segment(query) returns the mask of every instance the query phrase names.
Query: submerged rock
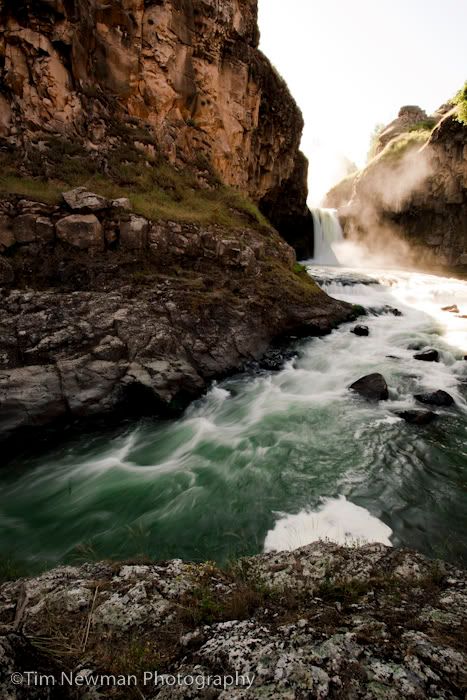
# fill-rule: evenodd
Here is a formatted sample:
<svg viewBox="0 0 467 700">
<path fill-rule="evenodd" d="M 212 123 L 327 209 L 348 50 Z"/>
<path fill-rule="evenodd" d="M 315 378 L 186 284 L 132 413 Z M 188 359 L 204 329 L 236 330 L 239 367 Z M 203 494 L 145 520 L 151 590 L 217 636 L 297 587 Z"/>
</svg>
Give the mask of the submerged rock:
<svg viewBox="0 0 467 700">
<path fill-rule="evenodd" d="M 450 407 L 455 403 L 453 397 L 448 393 L 442 390 L 438 390 L 430 393 L 416 394 L 415 397 L 416 400 L 422 403 L 444 407 Z"/>
<path fill-rule="evenodd" d="M 396 414 L 408 423 L 421 426 L 428 425 L 439 417 L 436 413 L 430 411 L 416 410 L 410 410 L 406 411 L 399 412 Z"/>
<path fill-rule="evenodd" d="M 428 349 L 414 355 L 414 359 L 421 361 L 432 362 L 439 362 L 439 352 L 434 349 Z"/>
<path fill-rule="evenodd" d="M 369 330 L 368 326 L 364 325 L 357 325 L 350 331 L 354 334 L 358 336 L 369 336 Z"/>
<path fill-rule="evenodd" d="M 384 377 L 378 373 L 372 373 L 374 374 L 367 375 L 354 382 L 349 388 L 365 398 L 372 401 L 387 400 L 389 397 L 388 386 Z"/>
</svg>

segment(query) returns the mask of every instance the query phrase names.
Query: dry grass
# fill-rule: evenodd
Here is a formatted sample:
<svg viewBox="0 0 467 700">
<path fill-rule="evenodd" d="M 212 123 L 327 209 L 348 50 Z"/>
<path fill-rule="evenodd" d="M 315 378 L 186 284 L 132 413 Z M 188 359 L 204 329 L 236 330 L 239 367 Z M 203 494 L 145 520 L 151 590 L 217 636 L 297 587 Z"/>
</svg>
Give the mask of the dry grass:
<svg viewBox="0 0 467 700">
<path fill-rule="evenodd" d="M 216 224 L 228 227 L 269 227 L 267 220 L 247 197 L 220 183 L 214 174 L 203 163 L 202 182 L 198 179 L 200 174 L 193 166 L 178 170 L 156 154 L 143 152 L 131 142 L 117 145 L 100 161 L 95 153 L 89 153 L 82 146 L 54 137 L 47 140 L 45 149 L 39 150 L 31 146 L 20 163 L 16 152 L 1 152 L 0 157 L 0 194 L 18 194 L 52 204 L 60 203 L 62 191 L 81 185 L 107 198 L 128 197 L 136 212 L 152 220 L 169 220 L 207 224 Z M 149 145 L 142 134 L 139 142 Z"/>
</svg>

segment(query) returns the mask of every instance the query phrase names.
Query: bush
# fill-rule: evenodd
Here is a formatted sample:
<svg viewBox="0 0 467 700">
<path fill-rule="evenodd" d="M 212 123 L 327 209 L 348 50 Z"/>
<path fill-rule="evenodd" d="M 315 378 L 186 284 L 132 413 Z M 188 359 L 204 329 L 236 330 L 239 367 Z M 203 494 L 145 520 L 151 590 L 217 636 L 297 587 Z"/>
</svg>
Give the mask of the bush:
<svg viewBox="0 0 467 700">
<path fill-rule="evenodd" d="M 467 80 L 462 89 L 458 92 L 454 98 L 453 103 L 458 106 L 457 114 L 457 120 L 467 126 Z"/>
</svg>

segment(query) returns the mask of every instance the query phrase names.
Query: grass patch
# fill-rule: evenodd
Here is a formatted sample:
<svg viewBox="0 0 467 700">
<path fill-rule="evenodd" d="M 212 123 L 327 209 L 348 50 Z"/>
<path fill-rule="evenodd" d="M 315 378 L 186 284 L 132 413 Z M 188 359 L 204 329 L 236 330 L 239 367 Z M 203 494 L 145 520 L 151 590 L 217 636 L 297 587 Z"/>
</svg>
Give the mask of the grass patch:
<svg viewBox="0 0 467 700">
<path fill-rule="evenodd" d="M 432 118 L 426 118 L 428 119 L 421 120 L 412 125 L 409 129 L 409 133 L 416 131 L 431 131 L 435 127 L 436 123 L 436 119 Z"/>
<path fill-rule="evenodd" d="M 407 132 L 402 134 L 390 141 L 379 155 L 377 160 L 388 161 L 398 161 L 407 153 L 411 150 L 419 149 L 423 145 L 426 143 L 431 133 L 431 129 L 423 129 Z"/>
<path fill-rule="evenodd" d="M 42 148 L 30 146 L 24 156 L 23 162 L 19 164 L 17 152 L 0 152 L 0 193 L 22 195 L 51 204 L 60 203 L 62 192 L 78 186 L 83 186 L 107 198 L 128 197 L 135 211 L 151 220 L 169 220 L 207 224 L 216 224 L 232 228 L 249 226 L 262 228 L 271 226 L 255 204 L 244 195 L 220 183 L 216 175 L 203 163 L 203 184 L 198 180 L 199 170 L 187 167 L 179 171 L 158 154 L 151 135 L 138 126 L 115 124 L 115 134 L 126 140 L 118 143 L 104 158 L 88 151 L 79 143 L 74 143 L 55 137 L 46 139 Z M 143 151 L 134 143 L 143 144 Z"/>
</svg>

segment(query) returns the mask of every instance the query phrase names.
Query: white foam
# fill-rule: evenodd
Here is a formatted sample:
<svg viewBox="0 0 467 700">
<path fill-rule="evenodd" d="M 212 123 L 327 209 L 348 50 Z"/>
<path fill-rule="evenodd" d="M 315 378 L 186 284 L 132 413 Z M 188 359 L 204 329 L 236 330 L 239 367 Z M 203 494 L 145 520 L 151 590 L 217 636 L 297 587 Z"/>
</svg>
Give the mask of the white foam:
<svg viewBox="0 0 467 700">
<path fill-rule="evenodd" d="M 296 514 L 283 514 L 272 529 L 267 533 L 264 546 L 264 551 L 289 551 L 318 540 L 328 540 L 341 544 L 347 544 L 377 542 L 391 546 L 390 538 L 392 534 L 391 528 L 377 518 L 371 515 L 365 508 L 358 506 L 348 500 L 343 496 L 323 499 L 323 505 L 315 511 L 303 510 Z"/>
</svg>

